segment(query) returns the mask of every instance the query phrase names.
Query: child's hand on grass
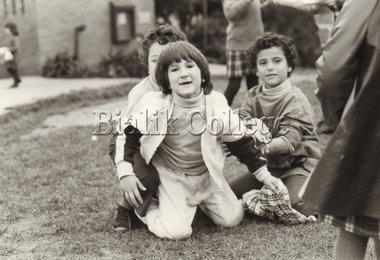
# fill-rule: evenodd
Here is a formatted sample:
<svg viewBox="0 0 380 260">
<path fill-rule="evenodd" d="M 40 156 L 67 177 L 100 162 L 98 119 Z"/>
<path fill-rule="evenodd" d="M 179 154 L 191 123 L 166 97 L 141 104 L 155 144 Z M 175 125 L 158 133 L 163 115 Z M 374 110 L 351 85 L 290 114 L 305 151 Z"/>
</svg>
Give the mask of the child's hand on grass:
<svg viewBox="0 0 380 260">
<path fill-rule="evenodd" d="M 125 194 L 125 198 L 129 204 L 135 208 L 139 207 L 139 205 L 143 203 L 143 201 L 140 194 L 139 189 L 145 191 L 146 189 L 140 181 L 135 175 L 127 175 L 129 176 L 125 176 L 120 179 L 120 185 Z"/>
<path fill-rule="evenodd" d="M 263 180 L 263 184 L 265 185 L 274 192 L 282 192 L 286 187 L 280 179 L 275 177 L 271 175 L 269 176 Z"/>
</svg>

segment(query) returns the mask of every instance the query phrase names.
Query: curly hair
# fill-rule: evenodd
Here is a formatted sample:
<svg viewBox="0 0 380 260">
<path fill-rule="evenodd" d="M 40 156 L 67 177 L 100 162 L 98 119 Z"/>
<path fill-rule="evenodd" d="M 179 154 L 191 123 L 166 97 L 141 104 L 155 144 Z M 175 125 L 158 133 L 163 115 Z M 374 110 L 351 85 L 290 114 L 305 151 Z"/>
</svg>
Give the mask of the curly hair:
<svg viewBox="0 0 380 260">
<path fill-rule="evenodd" d="M 165 45 L 171 42 L 182 41 L 187 41 L 187 36 L 181 31 L 174 28 L 170 26 L 164 25 L 157 25 L 153 28 L 146 34 L 142 43 L 141 49 L 139 52 L 139 57 L 142 62 L 146 65 L 148 66 L 148 61 L 149 51 L 152 44 L 156 42 L 160 44 L 161 45 Z"/>
<path fill-rule="evenodd" d="M 291 72 L 288 72 L 288 77 L 290 77 L 292 72 L 294 69 L 298 60 L 298 54 L 293 39 L 290 37 L 278 34 L 271 32 L 267 32 L 263 36 L 256 40 L 255 44 L 248 50 L 247 57 L 247 64 L 251 67 L 257 70 L 257 56 L 259 52 L 265 49 L 268 49 L 272 47 L 277 47 L 281 48 L 287 61 L 288 66 L 292 68 Z"/>
<path fill-rule="evenodd" d="M 187 42 L 183 41 L 169 43 L 167 48 L 163 51 L 158 59 L 157 63 L 156 72 L 156 78 L 157 82 L 161 89 L 164 94 L 171 94 L 172 92 L 170 86 L 168 74 L 168 70 L 171 65 L 176 62 L 180 62 L 181 60 L 194 61 L 197 65 L 201 72 L 202 83 L 200 87 L 204 90 L 204 94 L 209 94 L 213 88 L 213 85 L 210 78 L 210 71 L 208 63 L 206 57 L 193 45 Z"/>
<path fill-rule="evenodd" d="M 18 36 L 19 34 L 17 27 L 17 25 L 13 23 L 10 22 L 5 24 L 5 28 L 8 28 L 14 36 Z"/>
</svg>

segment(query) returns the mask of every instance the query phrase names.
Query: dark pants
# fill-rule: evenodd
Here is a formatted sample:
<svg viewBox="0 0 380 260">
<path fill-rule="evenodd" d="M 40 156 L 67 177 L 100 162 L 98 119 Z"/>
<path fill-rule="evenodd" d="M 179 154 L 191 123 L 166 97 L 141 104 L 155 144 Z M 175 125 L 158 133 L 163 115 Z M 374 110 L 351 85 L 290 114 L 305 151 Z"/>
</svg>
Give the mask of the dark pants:
<svg viewBox="0 0 380 260">
<path fill-rule="evenodd" d="M 21 81 L 18 70 L 17 68 L 7 68 L 7 70 L 14 80 L 14 84 L 16 87 L 18 83 L 21 82 Z"/>
<path fill-rule="evenodd" d="M 231 106 L 233 102 L 235 96 L 238 92 L 239 91 L 242 78 L 240 77 L 231 77 L 230 79 L 229 77 L 229 82 L 227 88 L 224 93 L 225 96 L 228 102 L 228 105 Z M 258 85 L 258 78 L 256 75 L 252 74 L 246 76 L 246 82 L 248 90 L 255 86 L 256 85 Z"/>
<path fill-rule="evenodd" d="M 151 163 L 147 165 L 144 158 L 141 155 L 140 151 L 134 155 L 134 159 L 133 170 L 137 177 L 146 189 L 145 191 L 139 190 L 141 196 L 143 200 L 143 202 L 136 210 L 139 215 L 143 217 L 146 213 L 149 203 L 151 199 L 156 193 L 160 182 L 158 173 L 155 167 Z M 129 204 L 126 200 L 125 203 Z M 125 196 L 124 199 L 125 201 Z"/>
<path fill-rule="evenodd" d="M 281 179 L 288 190 L 291 204 L 292 208 L 293 208 L 306 216 L 309 216 L 317 213 L 314 210 L 306 206 L 303 201 L 298 195 L 299 192 L 307 178 L 309 173 L 303 166 L 299 166 L 294 168 L 286 170 L 282 169 L 269 169 L 272 175 Z M 238 198 L 242 198 L 243 194 L 253 189 L 262 189 L 263 183 L 257 180 L 255 176 L 251 172 L 247 172 L 229 181 L 229 185 Z M 296 173 L 304 173 L 302 175 Z"/>
<path fill-rule="evenodd" d="M 145 159 L 141 155 L 140 151 L 135 153 L 134 157 L 133 171 L 137 177 L 146 189 L 145 191 L 139 189 L 140 194 L 143 200 L 143 202 L 136 210 L 138 214 L 142 217 L 146 215 L 147 208 L 151 199 L 155 194 L 158 188 L 160 182 L 157 170 L 152 164 L 153 163 L 146 164 Z M 116 142 L 117 134 L 114 134 L 110 141 L 110 149 L 109 153 L 112 158 L 115 158 L 116 146 Z M 125 200 L 124 191 L 123 194 L 124 203 L 129 206 L 129 203 Z"/>
</svg>

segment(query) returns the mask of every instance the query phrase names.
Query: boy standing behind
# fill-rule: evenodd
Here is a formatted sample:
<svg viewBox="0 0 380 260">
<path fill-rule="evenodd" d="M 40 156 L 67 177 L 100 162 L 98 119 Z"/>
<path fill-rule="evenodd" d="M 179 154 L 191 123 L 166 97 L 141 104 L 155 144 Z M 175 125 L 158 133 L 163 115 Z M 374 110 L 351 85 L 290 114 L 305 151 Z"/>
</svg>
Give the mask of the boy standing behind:
<svg viewBox="0 0 380 260">
<path fill-rule="evenodd" d="M 134 213 L 133 210 L 136 209 L 140 216 L 145 216 L 146 211 L 149 201 L 156 192 L 159 182 L 157 171 L 152 164 L 147 165 L 139 152 L 134 155 L 134 159 L 133 172 L 137 175 L 126 175 L 118 176 L 120 181 L 120 186 L 123 192 L 123 199 L 118 205 L 116 218 L 112 226 L 115 231 L 120 232 L 124 232 L 131 229 L 131 217 Z M 170 42 L 181 41 L 187 41 L 187 36 L 182 32 L 169 26 L 157 25 L 145 35 L 140 52 L 140 58 L 148 67 L 149 76 L 144 79 L 131 90 L 128 96 L 128 101 L 125 113 L 127 117 L 131 115 L 133 110 L 142 97 L 148 92 L 153 91 L 160 91 L 160 87 L 157 85 L 155 75 L 157 59 Z M 116 151 L 116 142 L 125 143 L 125 138 L 118 133 L 115 133 L 110 141 L 109 153 L 114 163 L 118 155 L 118 151 Z"/>
<path fill-rule="evenodd" d="M 289 37 L 272 33 L 267 33 L 256 41 L 254 45 L 248 52 L 248 59 L 251 67 L 255 68 L 257 75 L 264 83 L 253 88 L 246 94 L 245 101 L 241 109 L 241 118 L 261 118 L 267 125 L 273 139 L 269 144 L 269 150 L 265 155 L 268 161 L 268 168 L 272 175 L 281 179 L 289 191 L 291 206 L 305 216 L 316 214 L 310 208 L 306 207 L 298 194 L 305 181 L 316 165 L 320 156 L 319 142 L 315 130 L 312 107 L 307 98 L 300 89 L 296 87 L 290 82 L 289 78 L 295 66 L 297 54 L 293 40 Z M 254 189 L 259 189 L 263 186 L 252 174 L 248 173 L 237 177 L 229 183 L 232 189 L 239 199 L 244 193 Z"/>
</svg>

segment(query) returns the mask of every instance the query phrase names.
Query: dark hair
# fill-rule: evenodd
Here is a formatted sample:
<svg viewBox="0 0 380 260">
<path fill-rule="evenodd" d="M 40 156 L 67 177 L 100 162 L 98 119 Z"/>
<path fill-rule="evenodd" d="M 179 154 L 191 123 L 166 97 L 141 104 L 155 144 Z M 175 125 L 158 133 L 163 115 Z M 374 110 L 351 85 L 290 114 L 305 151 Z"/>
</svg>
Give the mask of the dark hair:
<svg viewBox="0 0 380 260">
<path fill-rule="evenodd" d="M 168 76 L 168 72 L 169 66 L 176 62 L 180 62 L 182 59 L 188 61 L 194 61 L 197 65 L 201 72 L 201 80 L 202 78 L 201 88 L 203 88 L 206 95 L 210 93 L 213 87 L 213 85 L 210 80 L 210 71 L 206 57 L 193 45 L 184 41 L 180 41 L 176 42 L 169 43 L 166 49 L 162 52 L 157 61 L 156 70 L 156 80 L 161 89 L 164 94 L 171 94 L 172 90 L 171 90 Z"/>
<path fill-rule="evenodd" d="M 256 40 L 255 44 L 248 50 L 247 58 L 247 62 L 249 66 L 257 70 L 257 56 L 259 52 L 265 49 L 268 49 L 272 47 L 277 47 L 281 48 L 287 61 L 288 66 L 292 68 L 292 71 L 287 73 L 289 78 L 295 67 L 298 60 L 298 56 L 294 41 L 291 37 L 286 36 L 278 34 L 271 32 L 267 32 L 263 36 Z"/>
<path fill-rule="evenodd" d="M 17 27 L 17 25 L 13 23 L 9 22 L 10 23 L 5 24 L 5 28 L 9 28 L 9 29 L 14 36 L 18 36 L 19 34 Z"/>
<path fill-rule="evenodd" d="M 165 45 L 171 42 L 180 41 L 187 41 L 187 36 L 181 31 L 174 28 L 170 26 L 164 25 L 157 25 L 149 31 L 145 36 L 142 43 L 141 49 L 139 53 L 140 60 L 146 65 L 148 66 L 148 61 L 149 51 L 152 44 L 156 42 L 160 44 L 161 45 Z"/>
</svg>

